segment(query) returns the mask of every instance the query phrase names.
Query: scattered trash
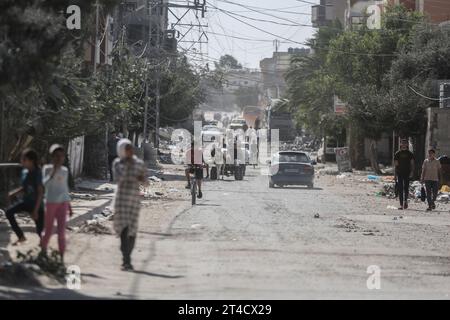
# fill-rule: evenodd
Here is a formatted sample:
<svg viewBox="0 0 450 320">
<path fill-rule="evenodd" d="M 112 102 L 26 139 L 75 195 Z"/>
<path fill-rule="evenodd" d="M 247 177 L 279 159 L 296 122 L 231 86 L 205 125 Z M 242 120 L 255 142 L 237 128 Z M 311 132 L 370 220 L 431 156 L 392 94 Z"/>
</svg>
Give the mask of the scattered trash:
<svg viewBox="0 0 450 320">
<path fill-rule="evenodd" d="M 379 176 L 372 175 L 368 175 L 367 178 L 369 181 L 373 181 L 377 182 L 381 180 L 381 177 Z"/>
<path fill-rule="evenodd" d="M 86 221 L 82 226 L 78 227 L 80 228 L 76 231 L 80 233 L 95 234 L 109 235 L 113 234 L 111 230 L 107 226 L 103 225 L 99 220 L 94 219 Z"/>
<path fill-rule="evenodd" d="M 317 212 L 314 216 L 314 218 L 320 218 L 319 212 L 318 214 Z"/>
<path fill-rule="evenodd" d="M 398 220 L 397 217 L 394 217 L 393 220 Z"/>
<path fill-rule="evenodd" d="M 15 263 L 7 262 L 0 265 L 0 284 L 4 285 L 13 286 L 35 286 L 39 287 L 42 286 L 41 282 L 37 279 L 36 275 L 36 268 L 32 267 L 31 268 L 31 264 L 25 263 Z M 38 269 L 40 267 L 36 266 Z"/>
<path fill-rule="evenodd" d="M 441 193 L 450 193 L 450 187 L 447 185 L 443 185 L 440 190 Z"/>
<path fill-rule="evenodd" d="M 163 196 L 164 194 L 164 193 L 156 191 L 155 194 L 157 196 Z"/>
<path fill-rule="evenodd" d="M 336 176 L 337 179 L 342 179 L 350 177 L 352 175 L 349 173 L 343 173 Z"/>
<path fill-rule="evenodd" d="M 381 176 L 381 180 L 384 182 L 389 183 L 395 183 L 395 176 L 384 176 L 382 178 Z"/>
<path fill-rule="evenodd" d="M 318 174 L 325 175 L 339 175 L 340 173 L 337 169 L 333 169 L 327 168 L 329 169 L 324 168 L 326 169 L 322 169 L 318 170 Z"/>
<path fill-rule="evenodd" d="M 168 192 L 173 193 L 179 192 L 179 190 L 175 188 L 172 188 L 168 190 Z"/>
<path fill-rule="evenodd" d="M 101 213 L 104 217 L 108 217 L 112 215 L 113 215 L 113 214 L 112 210 L 108 207 L 106 207 Z"/>
<path fill-rule="evenodd" d="M 386 209 L 394 210 L 398 210 L 398 208 L 394 206 L 390 205 L 386 207 L 388 208 Z"/>
<path fill-rule="evenodd" d="M 161 182 L 162 180 L 162 179 L 155 176 L 151 176 L 150 178 L 149 176 L 149 180 L 156 182 Z"/>
<path fill-rule="evenodd" d="M 94 201 L 92 200 L 96 200 L 99 198 L 96 195 L 92 194 L 84 194 L 76 193 L 72 193 L 70 194 L 73 199 L 78 199 L 87 200 Z"/>
<path fill-rule="evenodd" d="M 368 233 L 363 233 L 363 235 L 368 236 L 375 236 L 375 233 L 371 232 L 366 232 Z"/>
<path fill-rule="evenodd" d="M 450 200 L 450 195 L 446 194 L 441 194 L 443 195 L 439 195 L 436 200 L 436 201 L 441 202 L 443 202 L 448 203 Z"/>
<path fill-rule="evenodd" d="M 193 229 L 197 229 L 202 227 L 202 225 L 200 224 L 195 224 L 191 225 L 192 230 Z"/>
</svg>

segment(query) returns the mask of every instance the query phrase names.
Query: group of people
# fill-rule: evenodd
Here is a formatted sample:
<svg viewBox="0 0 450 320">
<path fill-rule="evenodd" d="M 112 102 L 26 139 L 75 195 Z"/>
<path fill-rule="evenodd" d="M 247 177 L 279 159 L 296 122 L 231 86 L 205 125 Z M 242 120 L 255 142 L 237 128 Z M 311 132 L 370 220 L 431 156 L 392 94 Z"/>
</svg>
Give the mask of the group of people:
<svg viewBox="0 0 450 320">
<path fill-rule="evenodd" d="M 6 209 L 5 213 L 13 231 L 18 239 L 12 245 L 24 244 L 27 240 L 16 219 L 17 213 L 29 213 L 35 223 L 36 232 L 39 237 L 41 250 L 40 257 L 46 256 L 48 244 L 53 232 L 55 221 L 57 222 L 58 245 L 61 263 L 64 263 L 64 255 L 66 248 L 66 237 L 65 233 L 68 216 L 73 216 L 69 187 L 69 169 L 63 165 L 65 161 L 65 151 L 63 146 L 55 144 L 51 146 L 49 150 L 51 162 L 41 168 L 38 153 L 32 149 L 27 149 L 22 152 L 20 161 L 23 168 L 20 188 L 12 191 L 8 194 L 9 199 L 12 204 Z M 140 184 L 146 185 L 146 169 L 143 161 L 134 154 L 134 147 L 129 139 L 121 139 L 114 145 L 116 157 L 112 160 L 111 169 L 111 175 L 117 183 L 117 187 L 114 199 L 114 229 L 120 238 L 120 249 L 122 253 L 122 271 L 134 270 L 131 261 L 131 256 L 135 243 L 137 232 L 140 207 Z"/>
<path fill-rule="evenodd" d="M 400 204 L 399 210 L 404 210 L 408 208 L 408 201 L 410 180 L 413 178 L 415 171 L 415 158 L 413 153 L 409 149 L 409 144 L 407 140 L 401 140 L 400 149 L 394 156 L 396 181 L 398 189 L 398 193 Z M 420 182 L 425 189 L 427 202 L 428 206 L 426 210 L 429 211 L 436 209 L 436 201 L 439 189 L 440 181 L 442 181 L 442 170 L 440 162 L 436 157 L 436 151 L 433 149 L 428 149 L 428 157 L 424 160 L 421 171 Z"/>
<path fill-rule="evenodd" d="M 12 204 L 5 213 L 13 231 L 18 239 L 12 245 L 19 245 L 27 241 L 24 233 L 17 222 L 16 217 L 18 213 L 25 212 L 30 214 L 36 225 L 36 232 L 40 238 L 41 254 L 46 255 L 49 241 L 52 235 L 55 222 L 57 222 L 58 246 L 62 263 L 66 246 L 66 239 L 65 234 L 67 215 L 73 214 L 70 202 L 70 198 L 68 181 L 69 173 L 68 169 L 63 165 L 65 160 L 65 151 L 63 146 L 56 144 L 51 146 L 49 150 L 51 163 L 44 166 L 41 171 L 39 157 L 36 151 L 32 149 L 27 149 L 22 152 L 21 157 L 21 164 L 23 167 L 21 179 L 21 186 L 17 189 L 10 192 L 7 196 Z"/>
</svg>

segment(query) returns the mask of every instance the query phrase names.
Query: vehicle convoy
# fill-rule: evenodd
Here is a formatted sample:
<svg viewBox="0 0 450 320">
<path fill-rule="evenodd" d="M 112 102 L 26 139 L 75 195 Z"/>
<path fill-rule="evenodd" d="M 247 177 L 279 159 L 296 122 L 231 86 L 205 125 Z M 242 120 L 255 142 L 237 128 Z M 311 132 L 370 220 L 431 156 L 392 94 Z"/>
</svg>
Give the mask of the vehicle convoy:
<svg viewBox="0 0 450 320">
<path fill-rule="evenodd" d="M 334 137 L 327 137 L 329 136 L 322 138 L 320 149 L 319 147 L 317 159 L 318 157 L 318 159 L 321 163 L 332 162 L 336 161 L 336 154 L 335 152 L 336 148 L 341 148 L 345 146 L 345 145 L 344 141 L 340 141 Z"/>
<path fill-rule="evenodd" d="M 279 129 L 279 141 L 293 141 L 296 136 L 296 129 L 293 120 L 292 114 L 286 109 L 285 104 L 286 100 L 276 99 L 272 99 L 271 104 L 267 107 L 266 112 L 267 122 L 270 132 L 275 129 Z"/>
<path fill-rule="evenodd" d="M 264 111 L 261 107 L 257 106 L 248 106 L 244 108 L 243 113 L 243 117 L 245 120 L 248 126 L 253 128 L 255 129 L 259 129 L 261 124 L 261 121 L 264 115 Z"/>
<path fill-rule="evenodd" d="M 211 142 L 215 140 L 215 139 L 219 139 L 220 136 L 223 135 L 223 130 L 213 125 L 205 125 L 202 129 L 201 136 L 202 134 L 202 141 L 205 142 Z"/>
<path fill-rule="evenodd" d="M 235 130 L 241 129 L 245 132 L 247 130 L 248 126 L 246 120 L 241 118 L 237 118 L 232 120 L 229 126 L 230 129 Z"/>
<path fill-rule="evenodd" d="M 234 176 L 235 180 L 242 180 L 245 175 L 246 168 L 245 159 L 245 147 L 237 148 L 237 144 L 235 144 L 234 149 L 233 155 L 229 152 L 224 143 L 222 148 L 218 148 L 214 150 L 211 156 L 213 161 L 209 165 L 211 169 L 210 174 L 210 180 L 217 180 L 221 175 L 222 177 L 226 176 Z M 219 158 L 223 161 L 217 162 L 214 160 Z"/>
<path fill-rule="evenodd" d="M 291 151 L 281 151 L 274 154 L 269 162 L 270 168 L 269 185 L 270 189 L 276 186 L 282 187 L 288 185 L 304 185 L 312 189 L 314 185 L 314 169 L 313 165 L 315 164 L 305 152 Z"/>
</svg>

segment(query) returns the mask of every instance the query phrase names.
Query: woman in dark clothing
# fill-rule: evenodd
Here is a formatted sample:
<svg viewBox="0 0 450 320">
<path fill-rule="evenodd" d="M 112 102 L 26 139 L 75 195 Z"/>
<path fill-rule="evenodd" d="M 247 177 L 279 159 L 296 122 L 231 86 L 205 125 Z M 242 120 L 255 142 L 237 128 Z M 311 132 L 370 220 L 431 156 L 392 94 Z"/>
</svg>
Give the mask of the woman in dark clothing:
<svg viewBox="0 0 450 320">
<path fill-rule="evenodd" d="M 9 193 L 9 199 L 13 201 L 17 196 L 22 195 L 21 199 L 6 210 L 6 216 L 13 230 L 19 239 L 13 245 L 18 245 L 26 241 L 26 238 L 23 232 L 17 223 L 15 215 L 21 212 L 26 212 L 30 214 L 36 225 L 36 232 L 40 238 L 44 224 L 44 219 L 43 196 L 44 190 L 42 182 L 42 174 L 38 162 L 38 156 L 35 150 L 27 149 L 23 151 L 21 158 L 21 163 L 23 167 L 22 174 L 22 180 L 21 187 Z"/>
</svg>

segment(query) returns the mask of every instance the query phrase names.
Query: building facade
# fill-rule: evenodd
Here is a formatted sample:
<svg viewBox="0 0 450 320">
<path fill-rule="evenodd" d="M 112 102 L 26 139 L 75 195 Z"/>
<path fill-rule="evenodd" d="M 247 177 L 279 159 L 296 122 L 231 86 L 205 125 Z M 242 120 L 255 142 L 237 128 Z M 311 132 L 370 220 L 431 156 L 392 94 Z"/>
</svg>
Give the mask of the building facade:
<svg viewBox="0 0 450 320">
<path fill-rule="evenodd" d="M 260 61 L 260 66 L 262 77 L 264 91 L 266 98 L 271 99 L 278 99 L 282 97 L 286 91 L 286 86 L 285 75 L 288 70 L 290 66 L 290 62 L 292 57 L 297 54 L 304 54 L 306 55 L 310 53 L 310 49 L 304 48 L 289 48 L 287 52 L 274 52 L 272 58 L 266 58 Z"/>
</svg>

